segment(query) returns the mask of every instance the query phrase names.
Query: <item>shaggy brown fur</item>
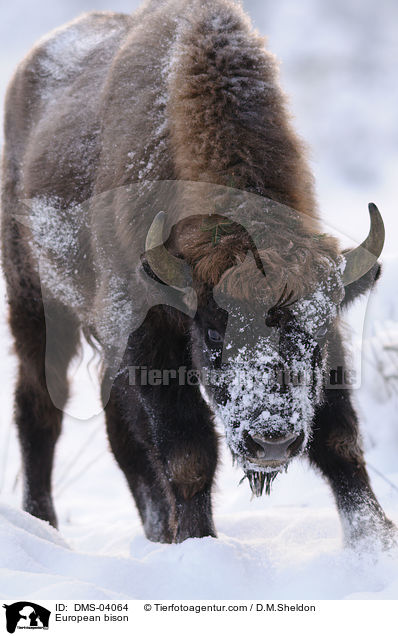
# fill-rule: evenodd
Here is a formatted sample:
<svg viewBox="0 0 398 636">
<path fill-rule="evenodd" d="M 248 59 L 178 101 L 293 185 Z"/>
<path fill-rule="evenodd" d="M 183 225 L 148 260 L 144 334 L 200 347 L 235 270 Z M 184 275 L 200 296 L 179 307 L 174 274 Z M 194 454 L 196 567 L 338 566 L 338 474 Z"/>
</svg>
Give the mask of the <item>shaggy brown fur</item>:
<svg viewBox="0 0 398 636">
<path fill-rule="evenodd" d="M 290 225 L 285 223 L 282 212 L 273 224 L 270 219 L 259 227 L 264 230 L 261 242 L 265 247 L 258 249 L 250 234 L 242 227 L 226 218 L 215 215 L 208 217 L 191 217 L 181 222 L 170 239 L 170 246 L 175 245 L 178 253 L 191 265 L 196 288 L 201 297 L 215 286 L 226 295 L 238 300 L 262 303 L 270 306 L 280 298 L 285 288 L 297 298 L 306 296 L 313 290 L 321 278 L 328 275 L 331 265 L 336 262 L 338 255 L 337 242 L 327 236 L 310 234 L 301 230 L 301 235 L 297 236 L 297 223 Z M 215 242 L 215 232 L 220 233 Z M 250 252 L 251 258 L 245 258 Z"/>
<path fill-rule="evenodd" d="M 177 175 L 180 179 L 218 183 L 254 192 L 294 208 L 311 218 L 304 222 L 316 230 L 316 209 L 311 178 L 305 159 L 303 146 L 290 126 L 284 96 L 278 84 L 276 60 L 265 48 L 265 40 L 254 33 L 247 16 L 232 2 L 225 0 L 216 2 L 206 1 L 197 3 L 189 17 L 190 27 L 183 31 L 176 47 L 174 67 L 169 85 L 170 95 L 169 111 L 171 122 L 171 141 L 174 152 Z"/>
</svg>

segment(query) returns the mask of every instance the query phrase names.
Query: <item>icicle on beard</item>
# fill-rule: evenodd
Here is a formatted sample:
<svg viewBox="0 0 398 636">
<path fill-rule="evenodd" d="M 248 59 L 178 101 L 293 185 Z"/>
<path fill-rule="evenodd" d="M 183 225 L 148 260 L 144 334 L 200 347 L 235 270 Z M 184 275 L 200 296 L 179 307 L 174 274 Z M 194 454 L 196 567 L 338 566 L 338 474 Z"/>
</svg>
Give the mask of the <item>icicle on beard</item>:
<svg viewBox="0 0 398 636">
<path fill-rule="evenodd" d="M 256 471 L 247 471 L 243 478 L 239 481 L 239 486 L 247 477 L 253 496 L 258 497 L 262 496 L 265 487 L 265 494 L 270 496 L 272 484 L 280 471 L 277 471 L 267 472 L 267 473 Z"/>
</svg>

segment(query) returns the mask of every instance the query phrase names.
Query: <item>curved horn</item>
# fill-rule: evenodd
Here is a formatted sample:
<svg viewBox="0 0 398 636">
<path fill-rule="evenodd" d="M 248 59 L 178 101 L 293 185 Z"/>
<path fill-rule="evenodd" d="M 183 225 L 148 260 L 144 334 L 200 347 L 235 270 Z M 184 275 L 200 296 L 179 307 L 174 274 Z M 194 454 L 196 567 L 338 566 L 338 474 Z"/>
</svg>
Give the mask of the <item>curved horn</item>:
<svg viewBox="0 0 398 636">
<path fill-rule="evenodd" d="M 371 269 L 376 262 L 382 251 L 385 238 L 385 230 L 383 220 L 377 206 L 373 203 L 369 203 L 369 210 L 371 225 L 369 235 L 361 245 L 345 254 L 346 266 L 343 275 L 343 283 L 345 286 L 359 279 Z"/>
<path fill-rule="evenodd" d="M 151 225 L 146 238 L 145 249 L 145 257 L 153 273 L 163 282 L 172 287 L 182 289 L 192 286 L 192 277 L 190 267 L 181 259 L 175 257 L 164 247 L 163 240 L 163 232 L 166 215 L 162 210 L 156 216 Z"/>
</svg>

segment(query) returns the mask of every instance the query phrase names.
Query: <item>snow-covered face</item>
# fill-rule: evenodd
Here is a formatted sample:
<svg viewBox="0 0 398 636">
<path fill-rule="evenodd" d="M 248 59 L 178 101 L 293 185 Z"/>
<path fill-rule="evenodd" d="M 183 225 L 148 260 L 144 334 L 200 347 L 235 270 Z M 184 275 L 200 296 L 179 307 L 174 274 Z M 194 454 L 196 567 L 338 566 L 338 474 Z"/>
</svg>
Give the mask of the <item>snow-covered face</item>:
<svg viewBox="0 0 398 636">
<path fill-rule="evenodd" d="M 235 300 L 223 298 L 214 294 L 217 304 L 213 302 L 199 312 L 194 341 L 194 355 L 208 371 L 206 388 L 225 427 L 227 442 L 234 457 L 250 478 L 261 473 L 263 483 L 266 474 L 274 473 L 287 465 L 290 459 L 304 450 L 310 437 L 315 407 L 321 401 L 328 344 L 329 331 L 336 318 L 339 304 L 345 294 L 339 271 L 335 268 L 326 280 L 319 282 L 311 294 L 292 303 L 286 302 L 274 307 L 265 307 L 254 310 Z"/>
</svg>

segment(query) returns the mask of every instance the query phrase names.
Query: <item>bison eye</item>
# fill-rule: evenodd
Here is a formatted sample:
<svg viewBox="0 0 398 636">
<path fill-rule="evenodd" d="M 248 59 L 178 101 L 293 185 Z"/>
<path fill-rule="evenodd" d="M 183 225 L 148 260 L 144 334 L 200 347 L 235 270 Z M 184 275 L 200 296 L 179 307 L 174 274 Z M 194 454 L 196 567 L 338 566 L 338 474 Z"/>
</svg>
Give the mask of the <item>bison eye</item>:
<svg viewBox="0 0 398 636">
<path fill-rule="evenodd" d="M 213 343 L 219 344 L 222 343 L 223 340 L 221 335 L 217 330 L 213 329 L 208 329 L 208 336 L 209 340 Z"/>
<path fill-rule="evenodd" d="M 328 326 L 325 324 L 318 329 L 315 335 L 315 336 L 316 339 L 320 339 L 327 335 L 328 330 Z"/>
</svg>

